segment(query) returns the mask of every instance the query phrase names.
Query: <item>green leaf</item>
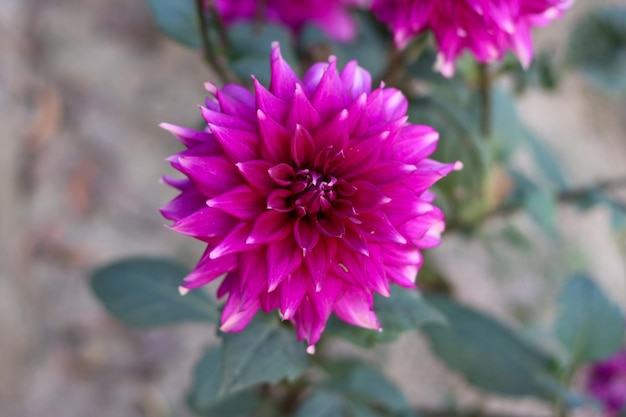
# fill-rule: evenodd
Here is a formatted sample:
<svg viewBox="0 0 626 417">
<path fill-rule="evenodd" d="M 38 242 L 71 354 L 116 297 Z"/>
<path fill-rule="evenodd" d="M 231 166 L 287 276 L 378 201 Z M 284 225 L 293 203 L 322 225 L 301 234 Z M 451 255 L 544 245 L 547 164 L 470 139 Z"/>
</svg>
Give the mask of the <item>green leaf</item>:
<svg viewBox="0 0 626 417">
<path fill-rule="evenodd" d="M 568 185 L 567 181 L 552 150 L 547 146 L 536 136 L 529 131 L 525 129 L 523 136 L 528 147 L 533 156 L 535 162 L 546 178 L 560 189 L 565 189 Z"/>
<path fill-rule="evenodd" d="M 397 339 L 400 334 L 406 331 L 414 330 L 427 324 L 445 324 L 445 320 L 439 312 L 433 308 L 415 291 L 392 286 L 390 298 L 376 295 L 374 304 L 376 313 L 380 321 L 383 331 L 379 332 L 350 325 L 333 316 L 329 321 L 325 332 L 345 339 L 358 346 L 369 347 L 377 343 L 389 342 Z"/>
<path fill-rule="evenodd" d="M 300 376 L 309 364 L 304 344 L 297 341 L 293 329 L 282 323 L 274 315 L 258 313 L 242 332 L 223 334 L 222 363 L 220 395 L 222 396 L 262 382 L 274 383 L 284 379 L 293 380 Z"/>
<path fill-rule="evenodd" d="M 449 326 L 425 326 L 422 331 L 430 341 L 433 352 L 452 369 L 460 373 L 471 384 L 486 391 L 511 396 L 532 396 L 550 400 L 559 394 L 555 388 L 556 383 L 549 374 L 553 363 L 552 358 L 513 331 L 488 316 L 443 297 L 429 295 L 426 299 L 446 317 Z"/>
<path fill-rule="evenodd" d="M 327 363 L 326 368 L 337 368 L 342 371 L 337 374 L 327 383 L 322 386 L 332 392 L 341 393 L 356 403 L 366 404 L 372 408 L 383 409 L 393 412 L 402 412 L 410 409 L 410 405 L 403 394 L 398 387 L 394 384 L 383 374 L 377 370 L 354 361 L 343 361 Z"/>
<path fill-rule="evenodd" d="M 624 337 L 624 318 L 618 306 L 612 303 L 598 287 L 589 276 L 582 274 L 577 274 L 568 280 L 559 299 L 559 312 L 554 332 L 558 339 L 570 354 L 571 364 L 575 366 L 582 363 L 602 359 L 611 355 L 621 348 Z"/>
<path fill-rule="evenodd" d="M 283 57 L 293 68 L 297 69 L 297 60 L 294 53 L 291 35 L 287 29 L 281 26 L 268 24 L 259 26 L 254 23 L 243 23 L 232 26 L 229 30 L 230 43 L 229 58 L 230 67 L 242 80 L 249 80 L 250 75 L 254 75 L 263 85 L 269 85 L 271 77 L 269 58 L 273 42 L 279 42 L 281 47 L 281 53 Z"/>
<path fill-rule="evenodd" d="M 221 364 L 221 350 L 220 346 L 215 346 L 205 351 L 205 352 L 194 368 L 192 385 L 187 395 L 187 402 L 190 408 L 197 414 L 206 417 L 237 417 L 245 415 L 249 415 L 259 407 L 260 399 L 257 393 L 252 390 L 244 390 L 219 399 L 218 394 L 220 386 Z"/>
<path fill-rule="evenodd" d="M 91 283 L 94 292 L 109 312 L 129 326 L 147 328 L 188 321 L 215 323 L 219 315 L 213 301 L 201 291 L 194 291 L 182 297 L 177 290 L 188 270 L 172 260 L 138 257 L 123 260 L 98 269 L 92 274 Z"/>
<path fill-rule="evenodd" d="M 369 15 L 362 13 L 355 13 L 355 20 L 358 26 L 358 32 L 355 40 L 349 43 L 345 43 L 337 42 L 331 39 L 322 31 L 317 27 L 313 25 L 309 25 L 305 26 L 301 34 L 300 43 L 302 47 L 306 49 L 313 48 L 320 48 L 325 49 L 337 57 L 338 65 L 342 68 L 348 61 L 357 60 L 360 66 L 368 70 L 374 79 L 380 78 L 385 70 L 388 59 L 389 43 L 379 29 L 376 21 Z"/>
<path fill-rule="evenodd" d="M 553 192 L 536 184 L 524 175 L 512 169 L 508 170 L 510 177 L 515 181 L 515 188 L 505 203 L 505 206 L 521 206 L 527 210 L 529 214 L 535 221 L 546 233 L 552 237 L 556 237 L 558 233 L 556 226 L 556 198 Z"/>
<path fill-rule="evenodd" d="M 584 16 L 571 33 L 568 51 L 568 62 L 580 68 L 592 83 L 603 90 L 613 93 L 626 93 L 626 7 L 617 5 L 597 8 Z"/>
<path fill-rule="evenodd" d="M 344 408 L 344 401 L 340 396 L 330 392 L 324 391 L 317 391 L 307 398 L 303 403 L 295 415 L 297 417 L 345 417 Z"/>
<path fill-rule="evenodd" d="M 174 40 L 186 46 L 196 49 L 201 48 L 201 33 L 195 0 L 147 0 L 158 27 L 167 35 Z"/>
</svg>

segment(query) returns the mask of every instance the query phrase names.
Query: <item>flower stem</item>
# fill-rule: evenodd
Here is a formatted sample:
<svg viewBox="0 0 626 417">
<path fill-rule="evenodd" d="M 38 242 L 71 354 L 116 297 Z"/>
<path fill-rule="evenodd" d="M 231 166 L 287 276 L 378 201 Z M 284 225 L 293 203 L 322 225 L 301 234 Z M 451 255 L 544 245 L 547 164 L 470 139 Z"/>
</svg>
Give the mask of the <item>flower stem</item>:
<svg viewBox="0 0 626 417">
<path fill-rule="evenodd" d="M 196 7 L 200 28 L 200 32 L 204 57 L 209 64 L 217 74 L 220 79 L 223 83 L 234 80 L 232 76 L 222 63 L 216 53 L 212 44 L 209 30 L 205 14 L 204 0 L 196 0 Z M 215 17 L 222 42 L 228 41 L 226 33 L 218 13 L 216 11 L 212 1 L 209 0 L 208 6 L 209 10 Z"/>
<path fill-rule="evenodd" d="M 486 138 L 491 136 L 492 111 L 491 94 L 491 82 L 488 64 L 484 63 L 479 63 L 478 69 L 479 75 L 479 88 L 480 94 L 481 116 L 481 134 Z"/>
</svg>

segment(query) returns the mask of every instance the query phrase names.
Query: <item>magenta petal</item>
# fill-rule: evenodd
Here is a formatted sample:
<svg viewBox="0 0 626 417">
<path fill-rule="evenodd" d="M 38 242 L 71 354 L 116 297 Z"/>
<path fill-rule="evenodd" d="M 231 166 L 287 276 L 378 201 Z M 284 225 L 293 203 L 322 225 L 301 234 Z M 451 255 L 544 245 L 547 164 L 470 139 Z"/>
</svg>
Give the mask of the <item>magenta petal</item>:
<svg viewBox="0 0 626 417">
<path fill-rule="evenodd" d="M 260 303 L 258 299 L 255 299 L 255 302 L 247 305 L 245 309 L 241 307 L 240 299 L 235 295 L 231 293 L 223 309 L 222 314 L 220 330 L 224 332 L 237 332 L 243 330 L 252 319 L 260 307 Z"/>
<path fill-rule="evenodd" d="M 248 237 L 252 228 L 248 223 L 240 223 L 232 229 L 228 235 L 224 237 L 220 243 L 212 249 L 209 255 L 212 260 L 229 254 L 248 251 L 258 249 L 258 246 L 254 245 L 250 245 L 246 243 Z"/>
<path fill-rule="evenodd" d="M 159 210 L 165 219 L 176 221 L 188 216 L 206 206 L 206 199 L 208 198 L 195 188 L 189 188 L 184 191 Z"/>
<path fill-rule="evenodd" d="M 216 97 L 219 103 L 222 112 L 228 115 L 232 115 L 252 121 L 254 120 L 255 102 L 254 97 L 249 90 L 242 86 L 234 84 L 226 84 L 221 90 L 217 90 Z"/>
<path fill-rule="evenodd" d="M 254 219 L 266 210 L 265 205 L 265 199 L 247 185 L 241 185 L 211 199 L 206 202 L 209 207 L 216 208 L 241 220 L 250 221 Z"/>
<path fill-rule="evenodd" d="M 351 250 L 361 254 L 365 256 L 369 256 L 369 252 L 367 240 L 359 226 L 346 222 L 346 233 L 343 238 L 343 243 Z"/>
<path fill-rule="evenodd" d="M 220 236 L 224 236 L 229 233 L 231 229 L 237 225 L 238 221 L 232 217 L 214 208 L 207 207 L 203 204 L 203 208 L 175 222 L 171 227 L 174 231 L 199 238 L 203 238 Z"/>
<path fill-rule="evenodd" d="M 247 240 L 247 243 L 252 244 L 264 244 L 283 239 L 293 232 L 293 221 L 291 218 L 290 214 L 270 210 L 266 210 L 262 214 L 258 216 L 254 222 L 253 228 Z"/>
<path fill-rule="evenodd" d="M 342 237 L 345 233 L 345 225 L 343 220 L 337 216 L 333 214 L 324 215 L 324 214 L 318 215 L 316 220 L 317 230 L 323 235 L 330 238 L 338 238 Z"/>
<path fill-rule="evenodd" d="M 439 137 L 439 133 L 429 126 L 419 125 L 412 125 L 403 127 L 394 144 L 394 155 L 397 160 L 401 160 L 416 164 L 433 153 L 435 151 Z"/>
<path fill-rule="evenodd" d="M 274 95 L 264 87 L 254 78 L 254 86 L 256 99 L 257 113 L 261 111 L 270 118 L 277 122 L 282 123 L 285 119 L 288 108 L 288 103 Z"/>
<path fill-rule="evenodd" d="M 281 55 L 278 43 L 274 43 L 272 46 L 271 59 L 271 76 L 270 89 L 271 93 L 286 101 L 291 100 L 296 85 L 301 83 L 298 77 Z"/>
<path fill-rule="evenodd" d="M 245 130 L 232 129 L 212 124 L 208 124 L 212 132 L 221 145 L 224 152 L 231 161 L 236 162 L 252 160 L 257 158 L 257 150 L 259 139 L 258 134 Z"/>
<path fill-rule="evenodd" d="M 291 320 L 295 314 L 307 291 L 308 285 L 308 271 L 302 266 L 296 270 L 279 286 L 280 292 L 281 305 L 280 309 L 283 320 Z"/>
<path fill-rule="evenodd" d="M 280 241 L 268 244 L 267 258 L 268 272 L 267 270 L 268 282 L 268 291 L 274 291 L 281 282 L 301 265 L 302 261 L 302 255 L 300 251 L 293 250 L 295 245 L 294 239 L 289 237 Z"/>
<path fill-rule="evenodd" d="M 309 221 L 310 220 L 305 217 L 298 219 L 295 224 L 294 235 L 295 240 L 303 251 L 304 255 L 310 252 L 315 246 L 319 239 L 319 235 L 316 226 Z"/>
<path fill-rule="evenodd" d="M 334 118 L 320 127 L 313 136 L 316 147 L 318 151 L 331 146 L 336 152 L 345 148 L 349 139 L 348 135 L 349 121 L 348 112 L 344 109 L 337 114 Z"/>
<path fill-rule="evenodd" d="M 291 155 L 297 167 L 304 168 L 312 164 L 315 151 L 315 144 L 313 139 L 307 130 L 302 125 L 297 125 L 291 140 Z"/>
<path fill-rule="evenodd" d="M 387 243 L 406 244 L 407 240 L 390 222 L 385 214 L 379 211 L 375 213 L 370 213 L 359 216 L 359 220 L 361 220 L 361 227 L 370 242 Z"/>
<path fill-rule="evenodd" d="M 310 349 L 318 341 L 325 327 L 326 319 L 320 319 L 315 310 L 314 302 L 307 296 L 305 296 L 292 320 L 295 323 L 297 336 L 299 340 L 306 339 Z"/>
<path fill-rule="evenodd" d="M 362 94 L 371 92 L 371 85 L 372 81 L 371 76 L 367 71 L 360 67 L 359 67 L 357 62 L 353 60 L 347 63 L 341 73 L 341 80 L 347 90 L 352 98 L 355 99 Z"/>
<path fill-rule="evenodd" d="M 338 317 L 349 324 L 369 329 L 380 330 L 380 324 L 373 310 L 373 299 L 371 295 L 362 291 L 356 290 L 347 290 L 336 304 L 334 310 Z"/>
<path fill-rule="evenodd" d="M 178 126 L 167 123 L 162 123 L 158 126 L 170 132 L 186 146 L 189 147 L 205 142 L 209 142 L 214 141 L 213 137 L 209 132 L 198 131 L 191 129 Z"/>
<path fill-rule="evenodd" d="M 182 286 L 187 289 L 194 289 L 207 284 L 224 274 L 236 268 L 237 266 L 237 259 L 236 255 L 229 255 L 216 259 L 210 259 L 209 254 L 210 251 L 207 249 L 198 264 L 192 272 L 185 277 Z"/>
<path fill-rule="evenodd" d="M 260 149 L 261 155 L 264 159 L 274 163 L 288 162 L 290 146 L 291 136 L 285 127 L 278 123 L 261 111 L 259 109 L 258 114 L 258 122 L 259 130 L 263 139 Z"/>
<path fill-rule="evenodd" d="M 245 119 L 229 115 L 213 110 L 201 106 L 200 108 L 203 117 L 207 123 L 230 129 L 246 130 L 251 132 L 255 132 L 255 124 Z"/>
<path fill-rule="evenodd" d="M 314 131 L 321 124 L 321 118 L 319 114 L 309 101 L 301 87 L 298 83 L 295 88 L 293 99 L 288 112 L 285 124 L 288 130 L 292 131 L 298 125 L 302 125 L 307 131 Z"/>
<path fill-rule="evenodd" d="M 286 187 L 292 184 L 295 179 L 296 175 L 294 168 L 290 165 L 284 163 L 280 163 L 270 168 L 268 172 L 272 180 L 278 185 Z"/>
<path fill-rule="evenodd" d="M 331 57 L 322 77 L 311 97 L 311 102 L 321 115 L 324 120 L 335 115 L 345 107 L 345 99 L 341 98 L 338 94 L 344 91 L 342 84 L 336 69 L 336 59 Z"/>
<path fill-rule="evenodd" d="M 261 194 L 267 194 L 276 188 L 274 181 L 271 178 L 269 174 L 269 169 L 273 166 L 270 162 L 262 160 L 253 160 L 249 161 L 241 162 L 235 164 L 241 174 L 246 180 L 250 186 L 253 189 Z"/>
<path fill-rule="evenodd" d="M 351 183 L 356 189 L 355 194 L 349 198 L 358 214 L 367 213 L 378 210 L 382 206 L 391 201 L 380 189 L 380 188 L 370 183 L 371 182 L 357 180 Z"/>
<path fill-rule="evenodd" d="M 335 241 L 330 239 L 320 238 L 317 245 L 310 251 L 304 259 L 315 285 L 317 291 L 321 290 L 325 278 L 336 253 L 337 245 Z"/>
<path fill-rule="evenodd" d="M 212 157 L 179 157 L 180 170 L 192 179 L 200 191 L 208 196 L 212 196 L 224 192 L 243 183 L 235 167 L 232 163 L 222 156 L 214 156 Z"/>
</svg>

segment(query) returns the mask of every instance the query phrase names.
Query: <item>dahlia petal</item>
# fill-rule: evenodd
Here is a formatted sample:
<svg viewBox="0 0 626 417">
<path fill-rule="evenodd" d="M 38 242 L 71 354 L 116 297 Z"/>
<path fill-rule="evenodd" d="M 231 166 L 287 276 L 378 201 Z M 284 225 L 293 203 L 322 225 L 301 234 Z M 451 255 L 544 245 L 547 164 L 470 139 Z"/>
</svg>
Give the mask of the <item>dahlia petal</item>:
<svg viewBox="0 0 626 417">
<path fill-rule="evenodd" d="M 349 14 L 345 10 L 337 9 L 329 9 L 324 16 L 317 19 L 311 19 L 315 23 L 334 39 L 341 42 L 349 42 L 353 40 L 357 32 L 357 25 Z"/>
<path fill-rule="evenodd" d="M 237 257 L 234 255 L 229 255 L 216 259 L 210 259 L 209 254 L 210 251 L 207 247 L 207 249 L 194 270 L 184 278 L 184 282 L 181 287 L 191 290 L 207 284 L 224 274 L 236 268 L 237 266 Z"/>
<path fill-rule="evenodd" d="M 180 165 L 180 171 L 192 179 L 200 191 L 209 197 L 229 190 L 241 184 L 242 180 L 233 164 L 222 156 L 198 157 L 187 156 L 177 158 Z"/>
<path fill-rule="evenodd" d="M 224 332 L 237 332 L 243 330 L 252 319 L 260 307 L 260 303 L 258 299 L 254 299 L 254 303 L 250 304 L 244 309 L 242 309 L 239 299 L 235 295 L 231 293 L 223 309 L 222 314 L 220 330 Z"/>
<path fill-rule="evenodd" d="M 317 215 L 316 222 L 317 230 L 323 235 L 330 238 L 341 238 L 345 233 L 345 225 L 343 220 L 333 214 L 327 215 Z"/>
<path fill-rule="evenodd" d="M 252 245 L 245 243 L 248 237 L 252 228 L 248 223 L 240 223 L 233 228 L 228 235 L 224 237 L 220 243 L 212 249 L 209 256 L 212 260 L 230 254 L 248 251 L 258 249 L 258 245 Z"/>
<path fill-rule="evenodd" d="M 318 152 L 324 148 L 331 147 L 336 151 L 344 149 L 348 142 L 349 115 L 346 109 L 344 109 L 337 114 L 334 118 L 320 127 L 313 136 L 316 147 Z"/>
<path fill-rule="evenodd" d="M 319 112 L 323 119 L 327 119 L 342 110 L 345 106 L 344 100 L 338 98 L 338 92 L 343 92 L 343 86 L 336 69 L 336 58 L 331 57 L 319 83 L 315 89 L 311 97 L 311 103 Z"/>
<path fill-rule="evenodd" d="M 248 120 L 233 116 L 200 106 L 201 112 L 203 117 L 207 123 L 223 127 L 228 129 L 245 130 L 252 132 L 255 132 L 255 124 Z"/>
<path fill-rule="evenodd" d="M 343 243 L 350 249 L 365 256 L 369 256 L 369 252 L 367 240 L 362 231 L 361 228 L 356 225 L 350 223 L 346 223 L 346 232 L 343 238 Z"/>
<path fill-rule="evenodd" d="M 307 295 L 302 300 L 302 301 L 297 311 L 292 319 L 296 327 L 296 331 L 298 340 L 306 339 L 309 346 L 306 351 L 312 350 L 319 339 L 325 327 L 326 320 L 320 319 L 315 311 L 313 303 Z"/>
<path fill-rule="evenodd" d="M 533 58 L 533 45 L 532 36 L 527 25 L 521 24 L 516 27 L 516 31 L 512 36 L 512 49 L 518 57 L 523 68 L 528 69 Z"/>
<path fill-rule="evenodd" d="M 289 213 L 285 213 L 267 210 L 258 216 L 254 222 L 253 228 L 247 240 L 247 244 L 265 244 L 286 238 L 293 230 L 293 221 Z"/>
<path fill-rule="evenodd" d="M 309 133 L 303 126 L 298 124 L 296 125 L 294 133 L 291 140 L 291 155 L 296 165 L 301 168 L 308 166 L 312 163 L 315 150 L 315 145 L 313 137 Z"/>
<path fill-rule="evenodd" d="M 363 94 L 367 94 L 371 92 L 371 88 L 372 80 L 369 72 L 358 66 L 357 61 L 352 60 L 346 64 L 340 75 L 341 80 L 344 86 L 354 100 L 355 99 Z"/>
<path fill-rule="evenodd" d="M 333 310 L 335 304 L 345 290 L 346 285 L 343 280 L 337 278 L 331 275 L 329 275 L 324 283 L 324 288 L 320 291 L 309 293 L 309 297 L 313 302 L 314 307 L 318 317 L 326 322 Z"/>
<path fill-rule="evenodd" d="M 405 185 L 414 191 L 418 195 L 422 193 L 432 186 L 436 182 L 452 171 L 460 169 L 463 165 L 459 163 L 445 164 L 428 159 L 425 159 L 417 165 L 415 170 L 405 180 Z"/>
<path fill-rule="evenodd" d="M 328 63 L 320 62 L 312 65 L 303 76 L 303 81 L 304 89 L 308 96 L 309 96 L 314 92 L 321 80 L 328 66 Z"/>
<path fill-rule="evenodd" d="M 410 125 L 403 128 L 397 137 L 394 143 L 394 156 L 396 160 L 406 161 L 415 165 L 435 151 L 439 137 L 439 133 L 429 126 L 419 125 Z"/>
<path fill-rule="evenodd" d="M 350 324 L 361 327 L 376 330 L 381 330 L 380 324 L 373 310 L 373 299 L 371 294 L 356 290 L 351 291 L 347 290 L 337 302 L 334 308 L 336 315 L 342 320 Z"/>
<path fill-rule="evenodd" d="M 314 131 L 319 125 L 321 121 L 321 117 L 317 111 L 312 105 L 303 90 L 303 88 L 300 84 L 296 84 L 293 94 L 293 98 L 286 117 L 285 124 L 288 130 L 293 131 L 296 127 L 296 125 L 300 125 L 309 131 Z"/>
<path fill-rule="evenodd" d="M 291 100 L 293 95 L 295 86 L 301 83 L 298 77 L 289 65 L 283 58 L 281 54 L 279 44 L 275 41 L 272 46 L 271 59 L 271 75 L 270 90 L 272 94 L 286 101 Z"/>
<path fill-rule="evenodd" d="M 277 185 L 284 186 L 288 186 L 292 184 L 296 176 L 294 168 L 290 165 L 283 163 L 281 163 L 271 167 L 268 171 L 270 177 Z"/>
<path fill-rule="evenodd" d="M 199 238 L 203 238 L 220 236 L 224 236 L 229 233 L 231 229 L 237 225 L 238 221 L 232 217 L 216 209 L 205 206 L 204 207 L 187 216 L 176 221 L 170 228 L 180 233 Z"/>
<path fill-rule="evenodd" d="M 267 272 L 268 286 L 268 291 L 274 291 L 280 283 L 302 264 L 302 252 L 293 250 L 295 243 L 290 236 L 280 241 L 268 244 L 267 257 L 267 262 L 268 268 Z"/>
<path fill-rule="evenodd" d="M 332 261 L 336 255 L 337 245 L 335 241 L 330 239 L 320 238 L 317 245 L 310 251 L 304 259 L 313 281 L 315 285 L 315 290 L 320 291 L 325 278 Z"/>
<path fill-rule="evenodd" d="M 308 272 L 304 266 L 302 266 L 297 269 L 280 285 L 280 310 L 283 320 L 289 320 L 293 318 L 308 289 Z"/>
<path fill-rule="evenodd" d="M 203 142 L 209 142 L 215 140 L 210 133 L 182 127 L 174 125 L 167 123 L 162 123 L 158 125 L 164 129 L 168 131 L 183 143 L 185 146 L 190 147 Z"/>
<path fill-rule="evenodd" d="M 253 77 L 256 100 L 256 107 L 270 118 L 277 122 L 282 123 L 286 116 L 288 110 L 288 106 L 287 102 L 275 96 L 255 79 Z"/>
<path fill-rule="evenodd" d="M 295 223 L 294 233 L 294 237 L 300 248 L 302 249 L 305 256 L 314 248 L 317 243 L 319 239 L 319 235 L 315 226 L 305 217 L 303 217 L 298 219 Z"/>
<path fill-rule="evenodd" d="M 266 264 L 267 252 L 265 249 L 254 251 L 239 254 L 239 279 L 240 289 L 242 294 L 240 300 L 241 306 L 245 308 L 249 304 L 254 303 L 257 298 L 261 295 L 268 292 L 267 279 L 266 280 L 267 270 L 267 262 Z M 260 306 L 263 307 L 263 302 Z"/>
<path fill-rule="evenodd" d="M 391 201 L 380 189 L 380 188 L 367 181 L 357 180 L 351 183 L 356 189 L 355 194 L 350 199 L 357 213 L 357 214 L 366 213 L 378 210 L 381 207 Z"/>
<path fill-rule="evenodd" d="M 249 161 L 239 162 L 235 164 L 240 173 L 252 188 L 261 194 L 267 194 L 276 188 L 274 182 L 269 175 L 269 171 L 272 166 L 270 162 L 263 160 L 251 160 Z"/>
<path fill-rule="evenodd" d="M 255 103 L 255 99 L 251 92 L 245 87 L 235 84 L 227 84 L 216 92 L 216 97 L 219 103 L 221 112 L 241 118 L 247 119 L 250 123 L 254 121 Z"/>
<path fill-rule="evenodd" d="M 368 132 L 369 126 L 369 120 L 366 113 L 367 94 L 363 93 L 354 100 L 347 109 L 348 115 L 348 132 L 351 137 L 358 136 L 363 136 Z"/>
<path fill-rule="evenodd" d="M 384 90 L 383 97 L 384 106 L 385 114 L 385 120 L 388 121 L 396 120 L 400 118 L 404 118 L 406 116 L 408 108 L 408 102 L 406 98 L 403 93 L 399 90 L 394 88 L 388 88 Z"/>
<path fill-rule="evenodd" d="M 222 147 L 226 155 L 231 161 L 236 162 L 252 160 L 257 158 L 257 149 L 259 138 L 257 134 L 246 130 L 233 129 L 215 125 L 213 124 L 208 124 L 215 137 Z"/>
<path fill-rule="evenodd" d="M 259 130 L 263 139 L 261 143 L 260 150 L 261 156 L 265 159 L 272 162 L 277 163 L 288 161 L 290 147 L 291 135 L 285 127 L 266 115 L 263 111 L 259 110 L 257 114 Z"/>
<path fill-rule="evenodd" d="M 359 178 L 366 181 L 369 181 L 379 186 L 398 182 L 410 176 L 417 169 L 415 165 L 395 162 L 378 163 L 375 167 L 363 172 L 359 172 Z M 354 171 L 351 175 L 355 175 Z"/>
<path fill-rule="evenodd" d="M 445 227 L 444 216 L 440 209 L 434 206 L 432 211 L 426 214 L 414 218 L 398 226 L 398 230 L 414 245 L 420 248 L 427 248 L 435 246 L 439 243 L 441 233 Z"/>
<path fill-rule="evenodd" d="M 206 204 L 210 207 L 216 208 L 239 219 L 246 221 L 250 221 L 254 219 L 266 210 L 264 198 L 247 185 L 242 185 L 208 200 Z"/>
<path fill-rule="evenodd" d="M 414 288 L 417 276 L 420 266 L 416 265 L 385 265 L 385 271 L 386 275 L 390 281 L 396 284 L 405 288 Z"/>
<path fill-rule="evenodd" d="M 161 214 L 167 219 L 170 220 L 177 221 L 192 214 L 198 210 L 202 209 L 206 204 L 206 196 L 194 188 L 189 188 L 180 193 L 177 197 L 172 200 L 166 205 L 160 209 Z"/>
<path fill-rule="evenodd" d="M 294 204 L 290 201 L 293 194 L 289 189 L 280 188 L 273 191 L 268 195 L 267 200 L 267 208 L 271 210 L 280 212 L 285 213 L 290 213 L 294 208 Z"/>
<path fill-rule="evenodd" d="M 380 211 L 375 213 L 367 213 L 359 216 L 359 220 L 362 222 L 360 226 L 366 235 L 369 242 L 386 243 L 406 244 L 407 240 L 389 221 L 386 215 Z"/>
</svg>

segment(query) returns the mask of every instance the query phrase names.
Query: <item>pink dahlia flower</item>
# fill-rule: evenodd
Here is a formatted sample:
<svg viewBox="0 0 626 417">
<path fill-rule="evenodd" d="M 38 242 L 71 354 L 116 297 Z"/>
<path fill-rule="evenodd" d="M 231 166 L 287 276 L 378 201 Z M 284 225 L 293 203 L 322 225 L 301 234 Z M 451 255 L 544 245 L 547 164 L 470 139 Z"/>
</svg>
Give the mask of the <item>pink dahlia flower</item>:
<svg viewBox="0 0 626 417">
<path fill-rule="evenodd" d="M 306 23 L 310 23 L 320 28 L 335 40 L 346 42 L 352 40 L 357 32 L 357 27 L 349 12 L 349 7 L 365 7 L 369 0 L 263 0 L 216 0 L 215 4 L 225 23 L 229 24 L 239 21 L 249 21 L 260 15 L 267 21 L 284 25 L 290 28 L 293 32 L 298 33 Z"/>
<path fill-rule="evenodd" d="M 372 10 L 379 20 L 389 26 L 393 33 L 397 47 L 403 47 L 415 36 L 429 29 L 433 32 L 439 48 L 436 69 L 448 78 L 454 74 L 454 61 L 466 49 L 470 51 L 478 61 L 484 63 L 501 59 L 508 50 L 514 51 L 525 68 L 531 63 L 533 56 L 533 46 L 531 34 L 531 27 L 546 25 L 554 19 L 561 16 L 563 12 L 573 4 L 575 0 L 373 0 Z"/>
<path fill-rule="evenodd" d="M 432 205 L 433 194 L 427 189 L 460 164 L 443 164 L 427 158 L 435 149 L 439 134 L 430 127 L 407 124 L 407 101 L 400 91 L 382 86 L 372 91 L 370 74 L 351 61 L 339 72 L 335 58 L 313 65 L 301 80 L 283 59 L 276 43 L 271 54 L 271 83 L 268 90 L 254 78 L 254 92 L 230 83 L 221 89 L 207 85 L 212 96 L 201 109 L 208 126 L 205 132 L 164 124 L 188 149 L 169 158 L 172 166 L 188 177 L 179 181 L 165 177 L 165 182 L 181 190 L 181 194 L 162 209 L 163 216 L 173 221 L 172 229 L 206 242 L 208 246 L 198 264 L 182 283 L 182 292 L 202 286 L 226 274 L 217 293 L 218 297 L 228 296 L 221 318 L 221 330 L 231 332 L 242 330 L 260 308 L 267 312 L 278 309 L 283 319 L 294 322 L 299 339 L 307 338 L 310 348 L 319 339 L 331 312 L 350 324 L 372 329 L 381 329 L 373 308 L 373 292 L 388 296 L 391 283 L 412 288 L 422 260 L 421 249 L 438 245 L 445 221 L 441 210 Z"/>
<path fill-rule="evenodd" d="M 589 393 L 603 404 L 606 417 L 617 417 L 622 412 L 626 412 L 626 350 L 623 350 L 612 357 L 600 362 L 595 363 L 590 370 L 587 387 Z"/>
</svg>

